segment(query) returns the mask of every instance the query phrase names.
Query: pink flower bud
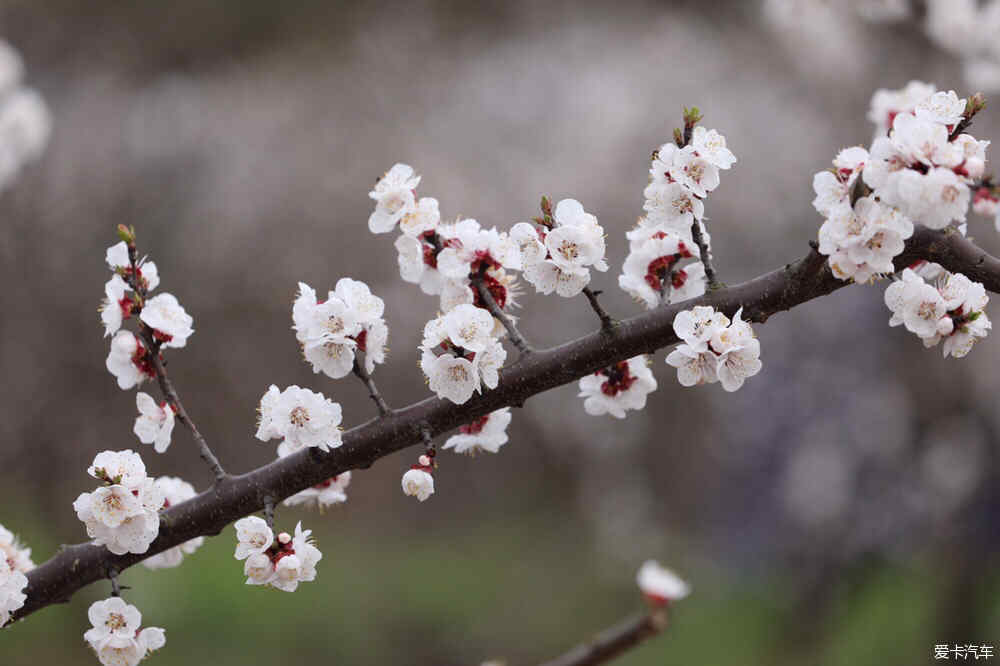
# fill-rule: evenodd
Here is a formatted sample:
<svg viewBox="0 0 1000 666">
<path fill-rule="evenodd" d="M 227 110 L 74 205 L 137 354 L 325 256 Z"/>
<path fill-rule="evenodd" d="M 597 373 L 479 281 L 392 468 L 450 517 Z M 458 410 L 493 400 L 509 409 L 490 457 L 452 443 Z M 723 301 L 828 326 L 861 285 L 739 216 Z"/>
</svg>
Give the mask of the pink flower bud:
<svg viewBox="0 0 1000 666">
<path fill-rule="evenodd" d="M 283 532 L 278 535 L 277 539 L 280 544 L 284 545 L 289 543 L 292 539 L 291 535 L 285 532 Z"/>
<path fill-rule="evenodd" d="M 431 464 L 431 459 L 426 455 L 421 455 L 418 459 L 418 464 L 423 467 L 429 467 Z"/>
</svg>

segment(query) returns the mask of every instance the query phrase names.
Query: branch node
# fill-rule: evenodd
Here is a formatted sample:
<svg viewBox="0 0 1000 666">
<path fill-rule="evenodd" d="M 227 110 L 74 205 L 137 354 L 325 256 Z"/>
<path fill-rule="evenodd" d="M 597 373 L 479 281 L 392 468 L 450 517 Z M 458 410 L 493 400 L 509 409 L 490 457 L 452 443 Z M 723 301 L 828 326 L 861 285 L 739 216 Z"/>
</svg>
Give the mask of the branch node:
<svg viewBox="0 0 1000 666">
<path fill-rule="evenodd" d="M 616 325 L 616 321 L 605 311 L 598 301 L 597 296 L 604 292 L 600 291 L 593 291 L 588 287 L 584 287 L 583 292 L 587 298 L 592 308 L 599 318 L 601 323 L 601 330 L 605 332 L 609 332 L 613 330 Z"/>
</svg>

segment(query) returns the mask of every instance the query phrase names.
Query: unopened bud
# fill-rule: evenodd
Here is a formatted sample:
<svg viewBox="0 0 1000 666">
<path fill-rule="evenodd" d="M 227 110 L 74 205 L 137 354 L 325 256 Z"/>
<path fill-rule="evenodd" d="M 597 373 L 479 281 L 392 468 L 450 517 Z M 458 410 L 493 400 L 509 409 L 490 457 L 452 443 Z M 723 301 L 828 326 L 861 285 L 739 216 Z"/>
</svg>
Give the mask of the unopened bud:
<svg viewBox="0 0 1000 666">
<path fill-rule="evenodd" d="M 689 129 L 694 127 L 699 122 L 703 119 L 699 109 L 696 106 L 689 109 L 685 107 L 684 110 L 683 116 L 685 127 Z"/>
<path fill-rule="evenodd" d="M 985 96 L 982 92 L 977 92 L 968 98 L 965 111 L 965 116 L 969 118 L 986 108 L 987 103 Z"/>
<path fill-rule="evenodd" d="M 130 246 L 134 246 L 136 237 L 134 227 L 127 227 L 123 224 L 119 224 L 117 227 L 117 232 L 120 239 Z"/>
<path fill-rule="evenodd" d="M 278 534 L 277 539 L 278 542 L 283 545 L 290 543 L 292 541 L 292 537 L 287 532 L 283 532 Z"/>
<path fill-rule="evenodd" d="M 541 197 L 540 208 L 545 216 L 552 216 L 553 214 L 552 201 L 548 196 L 544 195 Z"/>
<path fill-rule="evenodd" d="M 421 455 L 418 459 L 419 466 L 428 467 L 431 465 L 431 460 L 429 456 L 425 455 Z"/>
</svg>

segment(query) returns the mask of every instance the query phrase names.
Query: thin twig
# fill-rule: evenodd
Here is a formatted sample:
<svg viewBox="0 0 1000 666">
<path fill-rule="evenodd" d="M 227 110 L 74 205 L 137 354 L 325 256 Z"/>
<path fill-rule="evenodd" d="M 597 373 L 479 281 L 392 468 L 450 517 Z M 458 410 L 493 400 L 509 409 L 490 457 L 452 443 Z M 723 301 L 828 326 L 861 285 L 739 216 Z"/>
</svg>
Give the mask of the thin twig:
<svg viewBox="0 0 1000 666">
<path fill-rule="evenodd" d="M 108 573 L 108 577 L 111 583 L 112 588 L 111 597 L 121 597 L 121 587 L 118 580 L 118 572 L 114 569 L 110 569 Z"/>
<path fill-rule="evenodd" d="M 713 291 L 718 289 L 722 286 L 719 282 L 713 266 L 709 248 L 701 230 L 701 225 L 699 221 L 695 220 L 692 225 L 692 236 L 695 243 L 699 249 L 701 261 L 704 267 L 705 273 L 708 283 L 708 290 Z"/>
<path fill-rule="evenodd" d="M 471 277 L 471 282 L 475 289 L 480 299 L 486 306 L 488 310 L 495 318 L 499 320 L 507 331 L 512 342 L 522 355 L 531 353 L 533 349 L 520 333 L 513 322 L 502 310 L 498 305 L 487 287 L 483 282 L 483 278 L 482 274 L 477 274 Z"/>
<path fill-rule="evenodd" d="M 600 304 L 597 297 L 602 292 L 594 292 L 588 287 L 584 287 L 583 292 L 587 298 L 592 308 L 599 318 L 601 322 L 601 326 L 602 330 L 609 330 L 613 328 L 615 324 L 614 320 L 607 313 Z"/>
<path fill-rule="evenodd" d="M 356 376 L 363 381 L 367 388 L 370 396 L 377 408 L 380 415 L 384 417 L 390 414 L 392 410 L 382 397 L 366 368 L 363 360 L 356 355 L 353 364 L 353 371 Z"/>
<path fill-rule="evenodd" d="M 199 455 L 211 469 L 217 482 L 223 480 L 227 475 L 216 456 L 212 451 L 204 437 L 188 414 L 179 396 L 168 375 L 164 364 L 159 352 L 159 344 L 153 336 L 152 330 L 143 323 L 141 332 L 141 336 L 147 348 L 147 359 L 152 365 L 156 373 L 160 388 L 169 403 L 175 408 L 177 419 L 187 426 L 191 432 L 199 449 Z"/>
<path fill-rule="evenodd" d="M 617 625 L 603 631 L 590 640 L 575 647 L 555 659 L 546 662 L 541 666 L 591 666 L 609 661 L 646 640 L 658 634 L 667 627 L 666 609 L 632 617 Z"/>
<path fill-rule="evenodd" d="M 189 428 L 199 448 L 200 456 L 209 466 L 218 482 L 226 478 L 227 474 L 184 407 L 177 392 L 167 374 L 165 365 L 159 353 L 161 344 L 155 337 L 153 329 L 140 320 L 140 334 L 146 348 L 146 358 L 155 370 L 161 391 L 175 411 L 178 419 Z M 140 303 L 145 303 L 147 292 L 144 282 L 138 279 L 138 253 L 133 241 L 127 245 L 132 272 L 126 276 L 126 281 L 136 294 L 140 295 Z"/>
</svg>

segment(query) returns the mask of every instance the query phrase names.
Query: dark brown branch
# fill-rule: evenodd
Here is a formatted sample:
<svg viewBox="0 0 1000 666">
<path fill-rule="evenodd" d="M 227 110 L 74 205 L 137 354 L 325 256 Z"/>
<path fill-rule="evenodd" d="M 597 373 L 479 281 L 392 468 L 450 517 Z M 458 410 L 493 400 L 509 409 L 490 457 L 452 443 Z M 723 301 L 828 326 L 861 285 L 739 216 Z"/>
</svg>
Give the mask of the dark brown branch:
<svg viewBox="0 0 1000 666">
<path fill-rule="evenodd" d="M 651 310 L 618 323 L 612 330 L 595 332 L 551 349 L 537 351 L 504 368 L 499 387 L 475 396 L 463 405 L 432 397 L 345 431 L 342 446 L 327 453 L 311 447 L 239 476 L 225 478 L 196 497 L 162 511 L 159 535 L 145 554 L 115 556 L 104 547 L 87 543 L 68 546 L 28 574 L 27 601 L 14 617 L 22 618 L 41 608 L 68 598 L 77 590 L 104 577 L 111 566 L 120 572 L 144 559 L 196 537 L 215 534 L 239 518 L 261 510 L 269 497 L 278 501 L 346 471 L 371 466 L 377 459 L 410 446 L 423 444 L 422 427 L 434 437 L 505 406 L 517 405 L 534 395 L 571 382 L 607 366 L 678 342 L 671 323 L 678 312 L 699 305 L 711 305 L 731 317 L 740 306 L 749 320 L 763 322 L 773 315 L 834 291 L 849 284 L 832 277 L 824 257 L 813 247 L 803 259 L 744 283 L 710 292 L 698 299 Z M 920 260 L 931 260 L 981 283 L 991 292 L 1000 293 L 1000 261 L 958 234 L 918 227 L 895 264 L 899 270 Z"/>
<path fill-rule="evenodd" d="M 601 632 L 588 641 L 577 646 L 555 659 L 546 662 L 541 666 L 591 666 L 609 661 L 664 630 L 667 625 L 666 608 L 649 614 L 637 615 Z"/>
<path fill-rule="evenodd" d="M 471 277 L 471 282 L 479 297 L 488 310 L 506 329 L 511 340 L 514 345 L 523 356 L 530 353 L 534 350 L 521 335 L 513 322 L 502 310 L 498 305 L 487 287 L 484 283 L 480 273 Z"/>
<path fill-rule="evenodd" d="M 584 287 L 583 292 L 589 302 L 591 307 L 598 316 L 601 322 L 602 330 L 608 330 L 614 327 L 615 322 L 607 313 L 600 304 L 597 297 L 601 293 L 592 291 L 589 287 Z"/>
<path fill-rule="evenodd" d="M 379 392 L 373 380 L 365 367 L 363 359 L 360 359 L 356 354 L 353 366 L 353 371 L 356 376 L 363 381 L 367 388 L 370 396 L 376 406 L 380 416 L 386 416 L 392 411 Z"/>
<path fill-rule="evenodd" d="M 217 483 L 226 478 L 227 474 L 184 407 L 175 388 L 170 380 L 164 363 L 159 353 L 159 343 L 155 340 L 152 329 L 142 323 L 140 334 L 147 350 L 147 358 L 154 368 L 161 391 L 176 413 L 177 419 L 186 426 L 191 432 L 199 449 L 199 455 L 211 469 L 215 477 Z"/>
</svg>

